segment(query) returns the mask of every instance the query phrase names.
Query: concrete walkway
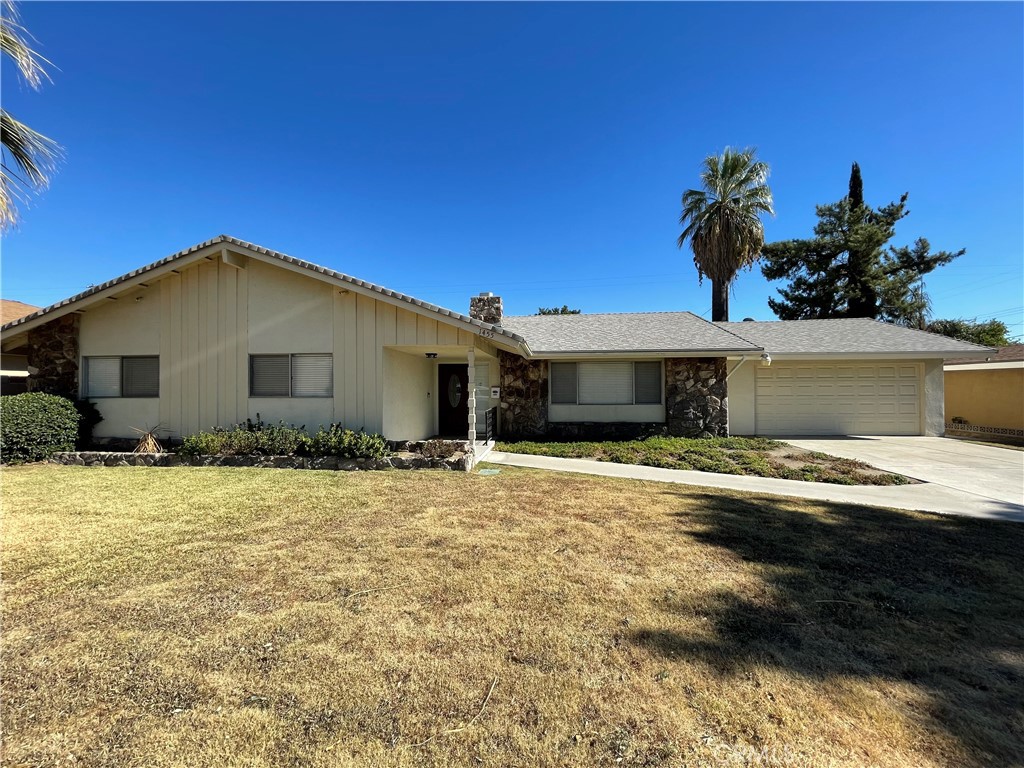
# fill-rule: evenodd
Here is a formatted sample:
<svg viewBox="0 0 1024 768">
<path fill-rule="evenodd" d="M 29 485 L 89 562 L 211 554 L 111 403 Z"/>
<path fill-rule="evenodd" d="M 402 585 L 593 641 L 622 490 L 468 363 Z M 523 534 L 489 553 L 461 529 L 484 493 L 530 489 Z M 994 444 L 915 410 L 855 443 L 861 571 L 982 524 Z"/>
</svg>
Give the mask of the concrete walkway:
<svg viewBox="0 0 1024 768">
<path fill-rule="evenodd" d="M 586 459 L 570 459 L 507 453 L 492 451 L 485 460 L 489 463 L 586 474 L 690 485 L 835 502 L 969 516 L 988 519 L 1024 522 L 1024 505 L 1019 497 L 1016 502 L 990 498 L 980 494 L 934 483 L 900 486 L 851 486 L 668 469 L 612 463 Z"/>
</svg>

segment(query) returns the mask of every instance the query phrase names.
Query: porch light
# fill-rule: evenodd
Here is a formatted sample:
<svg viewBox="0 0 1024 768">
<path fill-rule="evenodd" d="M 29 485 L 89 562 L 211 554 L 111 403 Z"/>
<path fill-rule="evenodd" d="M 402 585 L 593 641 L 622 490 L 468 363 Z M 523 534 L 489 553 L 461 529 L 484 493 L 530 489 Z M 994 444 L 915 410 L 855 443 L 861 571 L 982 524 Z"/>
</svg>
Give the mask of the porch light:
<svg viewBox="0 0 1024 768">
<path fill-rule="evenodd" d="M 437 354 L 436 352 L 427 352 L 426 354 L 425 352 L 425 357 L 429 359 L 436 359 L 438 355 Z"/>
</svg>

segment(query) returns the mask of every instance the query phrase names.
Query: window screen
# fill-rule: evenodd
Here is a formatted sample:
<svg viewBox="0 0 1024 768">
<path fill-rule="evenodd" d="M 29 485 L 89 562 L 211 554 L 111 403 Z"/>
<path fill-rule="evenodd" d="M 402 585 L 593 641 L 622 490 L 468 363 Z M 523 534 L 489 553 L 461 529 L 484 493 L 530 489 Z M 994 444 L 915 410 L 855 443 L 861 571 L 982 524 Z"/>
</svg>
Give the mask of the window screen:
<svg viewBox="0 0 1024 768">
<path fill-rule="evenodd" d="M 138 357 L 125 357 L 121 359 L 121 396 L 126 397 L 159 397 L 159 356 L 140 356 Z"/>
<path fill-rule="evenodd" d="M 578 366 L 579 404 L 633 404 L 633 364 L 629 362 L 580 362 Z"/>
<path fill-rule="evenodd" d="M 634 362 L 634 403 L 639 404 L 661 404 L 661 363 L 657 361 L 651 362 Z"/>
<path fill-rule="evenodd" d="M 290 395 L 290 375 L 289 354 L 281 355 L 250 355 L 250 397 L 286 397 Z"/>
<path fill-rule="evenodd" d="M 333 393 L 333 367 L 331 354 L 297 354 L 291 356 L 291 396 L 296 397 L 331 397 Z"/>
<path fill-rule="evenodd" d="M 85 361 L 86 377 L 86 386 L 85 397 L 120 397 L 120 383 L 121 359 L 117 357 L 86 357 Z"/>
<path fill-rule="evenodd" d="M 552 404 L 577 404 L 577 363 L 550 363 L 551 399 Z"/>
</svg>

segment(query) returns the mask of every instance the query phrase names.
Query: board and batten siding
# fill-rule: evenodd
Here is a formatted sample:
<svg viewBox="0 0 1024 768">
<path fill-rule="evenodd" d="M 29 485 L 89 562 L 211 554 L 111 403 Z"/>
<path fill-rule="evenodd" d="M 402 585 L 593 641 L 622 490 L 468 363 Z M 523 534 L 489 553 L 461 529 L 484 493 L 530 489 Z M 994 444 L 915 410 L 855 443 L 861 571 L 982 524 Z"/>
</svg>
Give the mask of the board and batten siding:
<svg viewBox="0 0 1024 768">
<path fill-rule="evenodd" d="M 160 355 L 160 398 L 103 398 L 95 400 L 104 419 L 95 430 L 96 437 L 133 437 L 133 428 L 161 427 L 161 434 L 177 437 L 262 416 L 265 422 L 282 420 L 314 430 L 319 425 L 339 421 L 349 428 L 380 432 L 389 427 L 400 432 L 424 430 L 429 418 L 417 412 L 406 427 L 405 407 L 393 407 L 385 425 L 385 395 L 406 396 L 405 387 L 385 389 L 385 373 L 407 368 L 400 359 L 397 366 L 385 365 L 385 346 L 473 346 L 494 356 L 494 347 L 473 333 L 444 322 L 303 274 L 301 270 L 249 257 L 240 269 L 217 258 L 194 263 L 147 286 L 83 311 L 79 346 L 82 357 L 101 355 Z M 249 398 L 249 354 L 331 353 L 333 357 L 333 397 L 322 398 Z M 418 375 L 421 384 L 430 380 L 425 370 Z"/>
</svg>

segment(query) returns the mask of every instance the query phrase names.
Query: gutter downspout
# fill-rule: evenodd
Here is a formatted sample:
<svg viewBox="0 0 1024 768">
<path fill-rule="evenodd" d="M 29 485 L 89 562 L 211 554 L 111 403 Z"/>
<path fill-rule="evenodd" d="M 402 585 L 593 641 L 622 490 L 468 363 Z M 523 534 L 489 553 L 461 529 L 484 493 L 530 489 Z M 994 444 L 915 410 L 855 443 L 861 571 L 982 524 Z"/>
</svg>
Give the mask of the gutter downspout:
<svg viewBox="0 0 1024 768">
<path fill-rule="evenodd" d="M 728 372 L 725 380 L 727 383 L 729 379 L 747 359 L 747 355 L 741 355 L 740 360 L 732 370 Z"/>
</svg>

